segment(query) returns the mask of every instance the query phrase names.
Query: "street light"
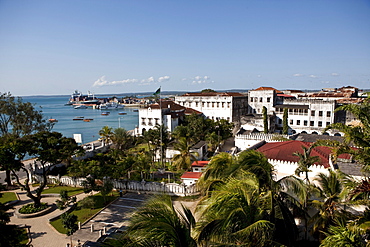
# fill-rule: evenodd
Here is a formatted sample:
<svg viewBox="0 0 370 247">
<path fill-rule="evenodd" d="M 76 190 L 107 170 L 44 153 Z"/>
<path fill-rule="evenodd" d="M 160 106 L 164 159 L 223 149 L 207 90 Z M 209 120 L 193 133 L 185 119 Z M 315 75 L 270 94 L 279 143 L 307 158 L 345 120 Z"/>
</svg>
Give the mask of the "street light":
<svg viewBox="0 0 370 247">
<path fill-rule="evenodd" d="M 117 127 L 121 128 L 120 125 L 120 119 L 124 117 L 118 117 L 119 126 Z"/>
</svg>

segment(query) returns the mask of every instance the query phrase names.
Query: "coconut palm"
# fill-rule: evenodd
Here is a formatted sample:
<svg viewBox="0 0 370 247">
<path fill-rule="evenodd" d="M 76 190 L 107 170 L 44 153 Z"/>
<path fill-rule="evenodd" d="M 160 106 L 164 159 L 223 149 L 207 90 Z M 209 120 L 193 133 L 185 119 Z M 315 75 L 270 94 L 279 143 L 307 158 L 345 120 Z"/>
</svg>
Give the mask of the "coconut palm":
<svg viewBox="0 0 370 247">
<path fill-rule="evenodd" d="M 330 125 L 325 129 L 335 129 L 340 131 L 344 133 L 345 140 L 344 140 L 347 145 L 352 142 L 357 148 L 348 150 L 354 155 L 356 159 L 362 163 L 364 171 L 369 172 L 370 170 L 370 96 L 361 104 L 352 104 L 344 105 L 336 109 L 336 111 L 347 111 L 352 113 L 359 121 L 359 123 L 354 125 L 347 125 L 343 123 L 335 123 Z"/>
<path fill-rule="evenodd" d="M 322 232 L 326 231 L 329 226 L 333 224 L 335 220 L 340 219 L 345 219 L 351 216 L 349 213 L 344 210 L 345 199 L 348 194 L 348 189 L 344 186 L 343 181 L 346 175 L 345 175 L 339 171 L 329 171 L 329 175 L 322 173 L 318 174 L 315 180 L 319 184 L 315 188 L 314 193 L 322 200 L 314 200 L 310 202 L 311 206 L 317 209 L 317 213 L 314 214 L 310 220 L 313 224 L 313 233 L 319 234 L 319 238 L 322 239 L 323 237 Z"/>
<path fill-rule="evenodd" d="M 134 138 L 130 135 L 128 133 L 124 128 L 116 128 L 118 129 L 114 129 L 113 134 L 112 132 L 111 140 L 114 145 L 116 148 L 117 149 L 122 151 L 128 148 L 132 145 L 133 139 Z"/>
<path fill-rule="evenodd" d="M 108 142 L 110 142 L 113 135 L 112 128 L 108 126 L 104 126 L 100 131 L 99 129 L 99 134 L 101 139 L 103 143 L 103 145 L 108 144 L 110 143 Z"/>
<path fill-rule="evenodd" d="M 272 243 L 274 224 L 268 220 L 269 201 L 271 198 L 261 192 L 258 179 L 253 173 L 243 172 L 238 175 L 238 178 L 230 178 L 225 184 L 220 186 L 217 190 L 213 191 L 211 196 L 201 202 L 197 209 L 200 214 L 197 230 L 197 239 L 200 244 L 204 246 L 230 245 L 260 246 L 264 246 Z"/>
<path fill-rule="evenodd" d="M 195 225 L 195 220 L 190 210 L 183 206 L 179 209 L 174 207 L 170 196 L 162 195 L 148 200 L 147 202 L 134 213 L 130 220 L 129 226 L 127 233 L 133 243 L 135 243 L 129 246 L 151 246 L 196 247 L 196 242 L 191 236 L 191 231 Z"/>
<path fill-rule="evenodd" d="M 315 144 L 312 144 L 308 147 L 302 146 L 303 152 L 296 152 L 292 154 L 300 159 L 298 161 L 298 166 L 295 171 L 295 175 L 300 176 L 302 172 L 303 174 L 304 172 L 306 184 L 307 183 L 309 183 L 308 174 L 310 171 L 311 173 L 310 167 L 314 164 L 320 161 L 320 158 L 317 156 L 311 156 L 311 151 L 315 148 Z"/>
<path fill-rule="evenodd" d="M 177 141 L 179 142 L 174 143 L 174 149 L 178 151 L 179 151 L 179 153 L 174 155 L 173 158 L 173 163 L 175 167 L 179 170 L 187 170 L 191 167 L 192 162 L 197 160 L 196 156 L 198 156 L 198 153 L 191 151 L 191 146 L 187 139 L 185 138 L 181 138 Z"/>
</svg>

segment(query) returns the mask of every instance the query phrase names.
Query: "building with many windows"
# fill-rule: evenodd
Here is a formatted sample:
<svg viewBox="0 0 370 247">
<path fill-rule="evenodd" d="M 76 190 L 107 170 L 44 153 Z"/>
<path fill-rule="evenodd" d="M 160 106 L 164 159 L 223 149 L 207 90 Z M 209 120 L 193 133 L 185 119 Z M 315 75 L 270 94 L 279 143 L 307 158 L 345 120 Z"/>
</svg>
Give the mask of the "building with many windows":
<svg viewBox="0 0 370 247">
<path fill-rule="evenodd" d="M 241 117 L 247 113 L 248 103 L 247 96 L 240 93 L 231 93 L 226 92 L 222 93 L 216 92 L 208 92 L 206 93 L 187 93 L 183 95 L 175 97 L 175 102 L 182 106 L 191 108 L 201 112 L 207 117 L 213 120 L 217 120 L 224 119 L 230 122 L 239 122 Z"/>
</svg>

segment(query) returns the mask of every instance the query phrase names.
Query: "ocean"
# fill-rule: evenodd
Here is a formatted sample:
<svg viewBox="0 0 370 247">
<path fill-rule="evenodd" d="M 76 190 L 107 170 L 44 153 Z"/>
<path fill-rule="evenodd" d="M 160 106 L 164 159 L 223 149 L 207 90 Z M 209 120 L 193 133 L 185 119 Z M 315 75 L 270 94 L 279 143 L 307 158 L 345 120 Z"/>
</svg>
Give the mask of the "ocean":
<svg viewBox="0 0 370 247">
<path fill-rule="evenodd" d="M 59 121 L 54 124 L 53 130 L 61 133 L 66 137 L 73 137 L 73 134 L 82 134 L 82 143 L 87 143 L 99 139 L 99 132 L 104 126 L 108 126 L 114 129 L 120 127 L 129 130 L 133 130 L 138 124 L 138 112 L 134 112 L 134 110 L 139 108 L 127 107 L 123 109 L 115 110 L 102 110 L 107 111 L 111 113 L 106 116 L 101 114 L 101 110 L 89 108 L 85 109 L 74 109 L 74 107 L 64 105 L 68 102 L 69 96 L 23 96 L 22 98 L 24 102 L 30 102 L 35 104 L 35 108 L 42 111 L 45 119 L 56 119 Z M 76 117 L 81 117 L 93 119 L 91 122 L 77 121 L 72 120 Z M 119 115 L 118 112 L 126 112 L 126 115 Z"/>
</svg>

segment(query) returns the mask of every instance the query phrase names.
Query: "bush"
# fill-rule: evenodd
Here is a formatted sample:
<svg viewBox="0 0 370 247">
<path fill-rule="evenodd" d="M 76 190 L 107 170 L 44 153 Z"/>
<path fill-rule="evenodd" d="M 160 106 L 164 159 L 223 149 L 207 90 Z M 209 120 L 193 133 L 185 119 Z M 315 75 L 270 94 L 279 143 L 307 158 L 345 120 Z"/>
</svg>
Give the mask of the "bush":
<svg viewBox="0 0 370 247">
<path fill-rule="evenodd" d="M 37 208 L 35 208 L 33 203 L 25 205 L 21 209 L 20 207 L 19 213 L 24 214 L 30 214 L 34 213 L 39 212 L 47 208 L 48 207 L 47 203 L 41 203 L 41 206 Z"/>
</svg>

